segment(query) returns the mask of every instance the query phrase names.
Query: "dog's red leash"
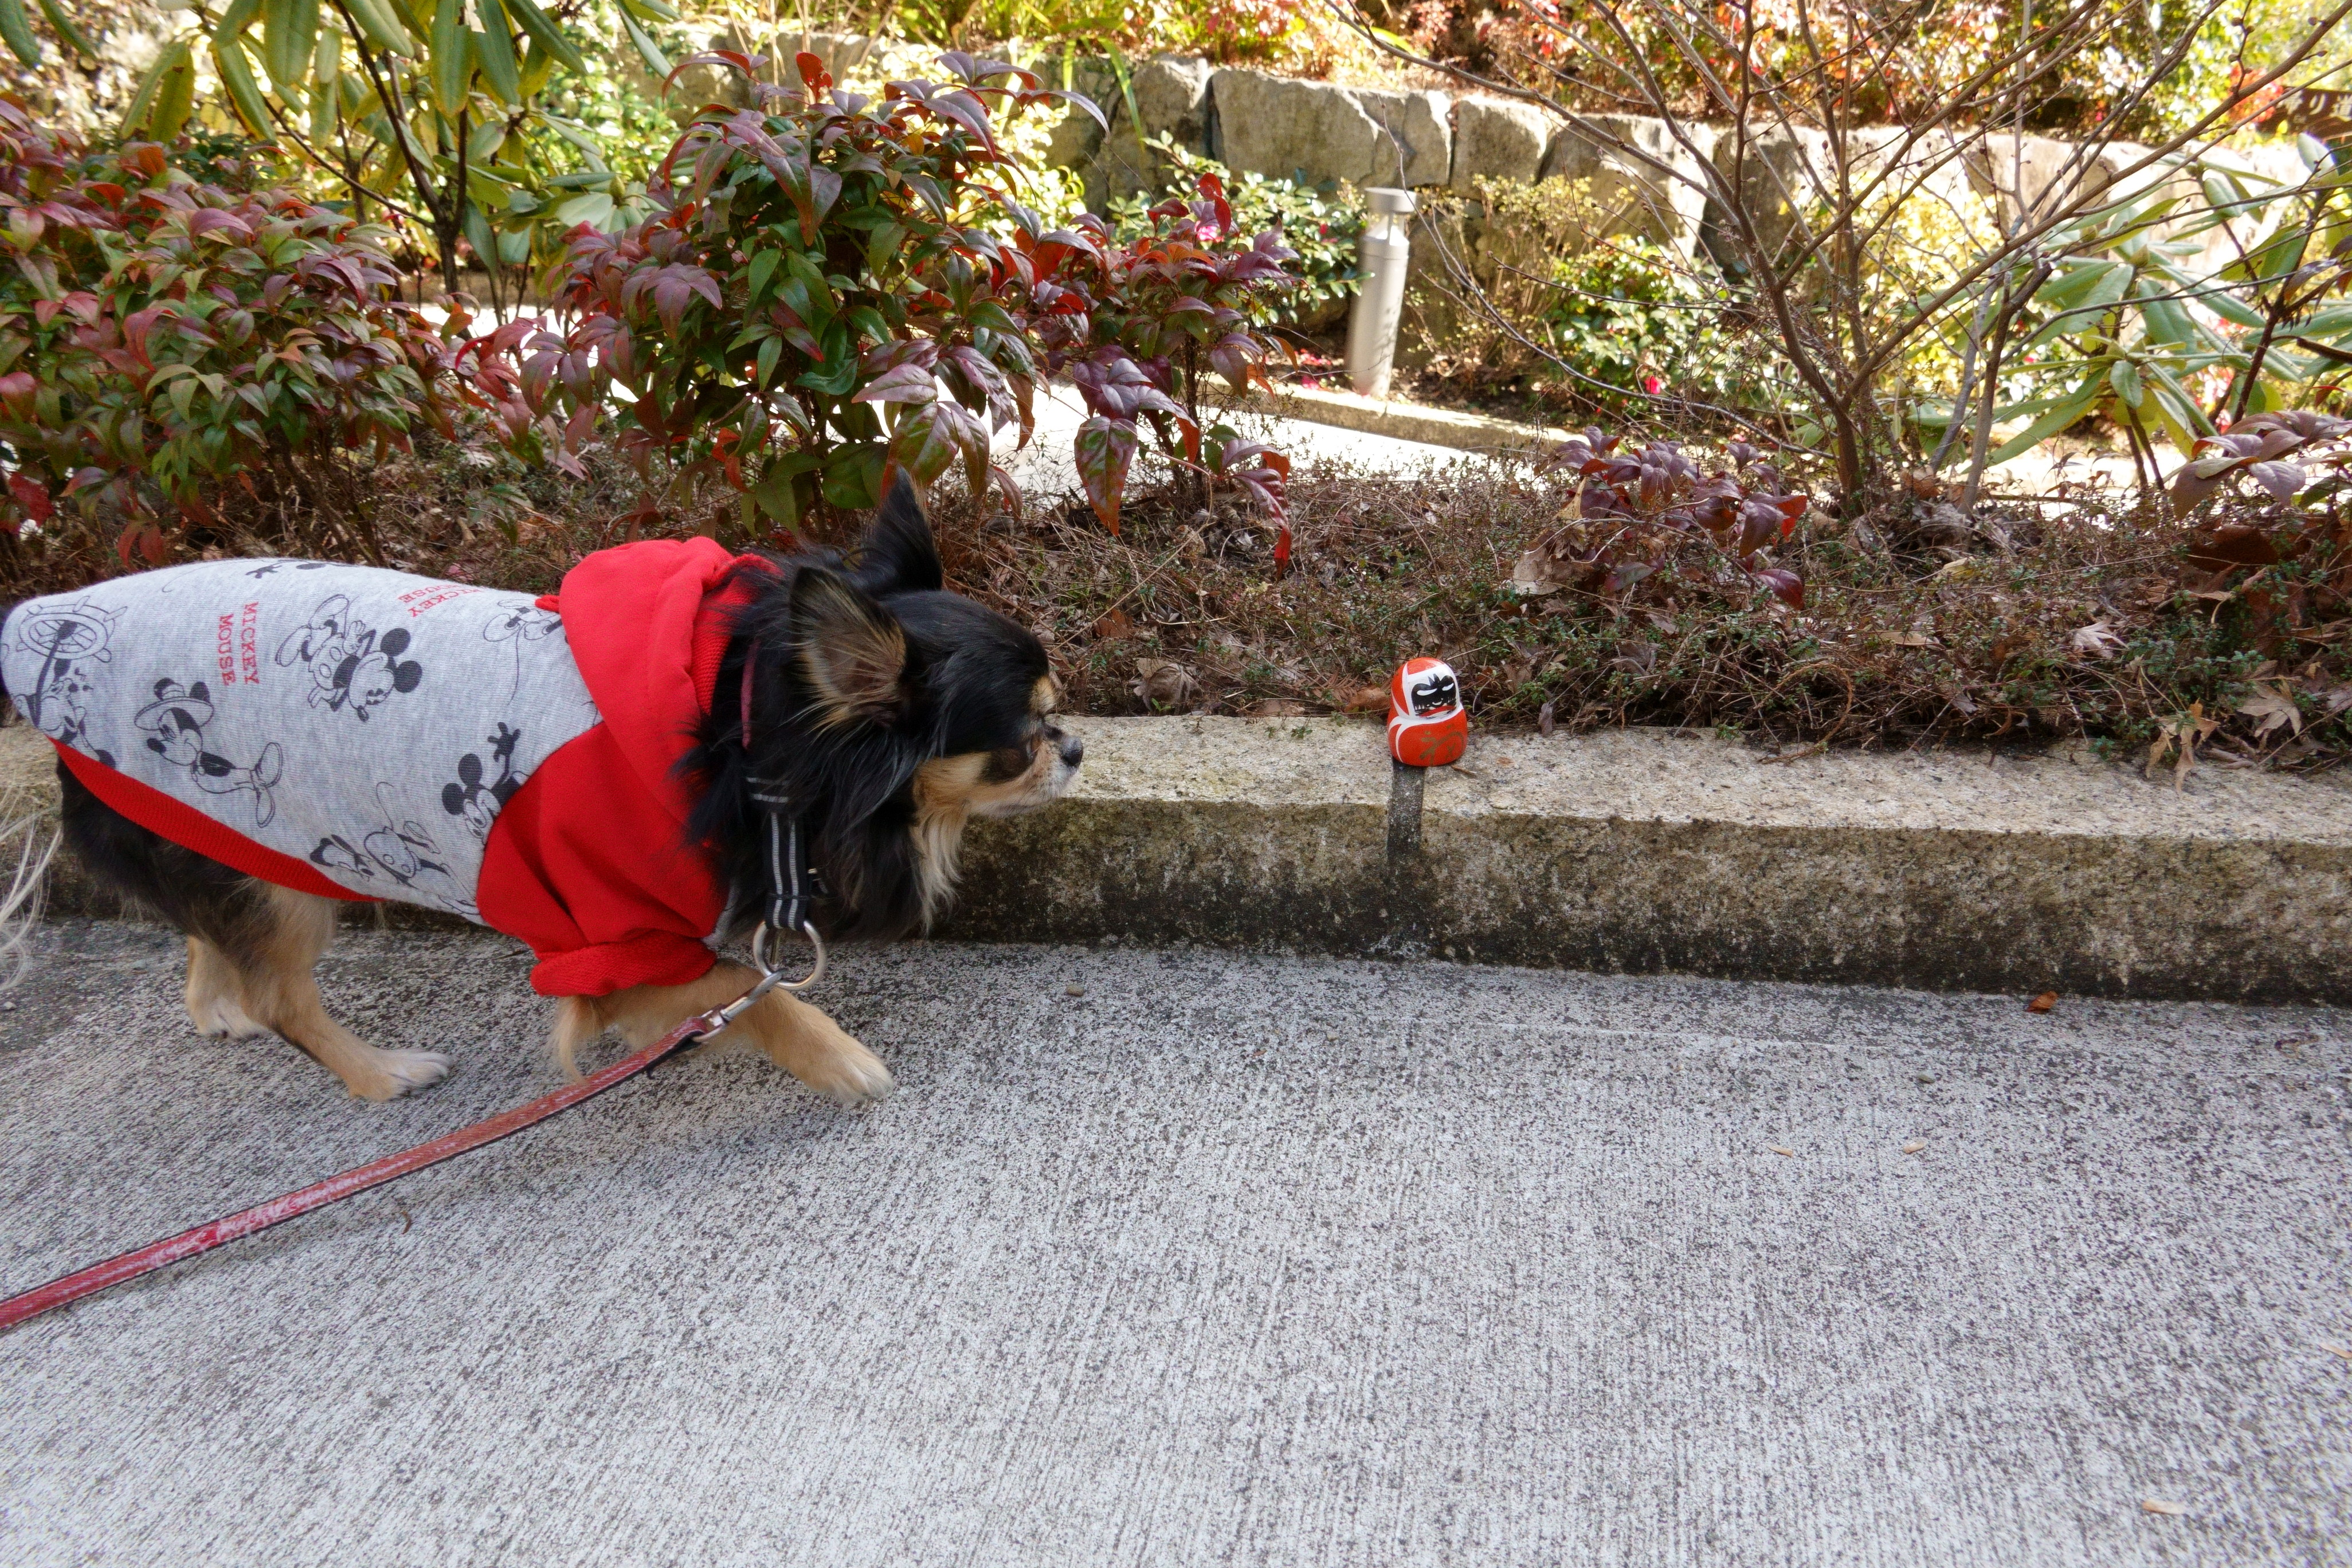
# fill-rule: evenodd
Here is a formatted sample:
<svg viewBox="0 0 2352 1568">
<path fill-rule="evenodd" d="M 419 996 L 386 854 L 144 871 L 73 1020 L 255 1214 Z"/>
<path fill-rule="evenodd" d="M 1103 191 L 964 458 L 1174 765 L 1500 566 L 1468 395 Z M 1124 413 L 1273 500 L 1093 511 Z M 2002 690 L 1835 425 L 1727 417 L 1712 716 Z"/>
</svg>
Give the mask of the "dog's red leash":
<svg viewBox="0 0 2352 1568">
<path fill-rule="evenodd" d="M 689 1017 L 663 1038 L 581 1080 L 531 1102 L 412 1149 L 365 1164 L 236 1214 L 203 1225 L 0 1301 L 0 1332 L 49 1310 L 508 1137 L 606 1091 L 725 1027 L 764 985 L 735 1005 Z"/>
</svg>

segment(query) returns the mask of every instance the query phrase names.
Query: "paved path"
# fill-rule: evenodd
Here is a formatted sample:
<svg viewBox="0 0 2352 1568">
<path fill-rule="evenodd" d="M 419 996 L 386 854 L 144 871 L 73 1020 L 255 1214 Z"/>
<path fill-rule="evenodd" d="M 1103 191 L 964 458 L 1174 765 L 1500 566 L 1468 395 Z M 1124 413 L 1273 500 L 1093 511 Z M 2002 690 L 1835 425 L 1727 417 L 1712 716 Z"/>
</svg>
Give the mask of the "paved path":
<svg viewBox="0 0 2352 1568">
<path fill-rule="evenodd" d="M 1464 465 L 1474 477 L 1492 474 L 1493 460 L 1452 448 L 1243 409 L 1224 415 L 1224 420 L 1248 437 L 1265 441 L 1290 457 L 1300 479 L 1315 470 L 1335 467 L 1356 472 L 1413 477 Z M 1087 413 L 1076 390 L 1065 385 L 1040 387 L 1034 405 L 1035 425 L 1029 446 L 1015 452 L 1016 428 L 997 433 L 997 458 L 1026 493 L 1044 498 L 1078 491 L 1072 439 Z M 1148 435 L 1136 468 L 1139 479 L 1150 462 Z"/>
<path fill-rule="evenodd" d="M 2342 1563 L 2352 1538 L 2352 1361 L 2346 1218 L 2347 1018 L 2325 1012 L 2073 1003 L 2032 1017 L 2015 1000 L 1179 953 L 932 946 L 851 954 L 830 1000 L 900 1074 L 894 1101 L 844 1114 L 747 1058 L 690 1062 L 511 1142 L 0 1338 L 0 1563 L 35 1564 L 1892 1564 Z M 180 1020 L 174 944 L 145 927 L 60 924 L 0 1027 L 0 1282 L 14 1288 L 457 1125 L 550 1087 L 517 952 L 493 938 L 357 936 L 325 964 L 330 999 L 380 1041 L 458 1045 L 457 1077 L 418 1100 L 364 1108 L 287 1047 L 198 1041 Z"/>
</svg>

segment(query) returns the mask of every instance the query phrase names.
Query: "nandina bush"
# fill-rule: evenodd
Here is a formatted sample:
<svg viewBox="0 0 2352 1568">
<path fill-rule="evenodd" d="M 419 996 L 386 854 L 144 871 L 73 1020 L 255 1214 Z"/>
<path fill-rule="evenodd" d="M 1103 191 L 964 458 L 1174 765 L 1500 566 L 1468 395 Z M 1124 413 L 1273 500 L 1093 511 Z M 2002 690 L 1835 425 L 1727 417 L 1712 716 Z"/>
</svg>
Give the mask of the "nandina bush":
<svg viewBox="0 0 2352 1568">
<path fill-rule="evenodd" d="M 469 395 L 453 373 L 462 315 L 438 330 L 392 294 L 396 274 L 373 227 L 281 192 L 229 189 L 192 180 L 151 142 L 95 153 L 0 99 L 0 464 L 7 470 L 0 531 L 16 537 L 29 521 L 49 538 L 103 527 L 122 561 L 165 559 L 172 531 L 212 521 L 226 489 L 274 501 L 304 548 L 330 542 L 319 515 L 329 492 L 354 499 L 344 454 L 404 447 L 420 424 L 445 428 Z M 377 555 L 363 505 L 336 509 L 358 549 Z"/>
<path fill-rule="evenodd" d="M 1669 599 L 1693 588 L 1715 595 L 1768 591 L 1796 610 L 1804 607 L 1803 583 L 1799 574 L 1773 559 L 1810 509 L 1807 496 L 1789 492 L 1777 468 L 1744 442 L 1729 446 L 1730 467 L 1709 475 L 1674 442 L 1654 440 L 1637 451 L 1618 453 L 1620 439 L 1591 428 L 1564 443 L 1552 462 L 1580 477 L 1572 501 L 1560 512 L 1559 524 L 1519 557 L 1512 583 L 1522 596 L 1536 597 L 1567 589 L 1601 597 Z"/>
<path fill-rule="evenodd" d="M 837 89 L 815 55 L 798 56 L 799 90 L 760 83 L 756 60 L 722 51 L 686 62 L 730 66 L 750 82 L 757 108 L 708 107 L 680 138 L 648 186 L 655 216 L 616 236 L 575 233 L 559 290 L 578 319 L 566 331 L 526 322 L 492 335 L 474 353 L 511 440 L 536 440 L 568 463 L 608 409 L 618 444 L 649 482 L 640 522 L 685 504 L 700 483 L 715 479 L 742 493 L 745 514 L 791 527 L 874 506 L 891 461 L 927 483 L 958 465 L 975 497 L 988 488 L 992 437 L 1011 426 L 1029 439 L 1037 377 L 1066 371 L 1094 411 L 1077 441 L 1088 497 L 1114 530 L 1139 416 L 1162 421 L 1179 462 L 1223 475 L 1256 500 L 1278 506 L 1282 459 L 1217 431 L 1203 450 L 1192 378 L 1204 359 L 1239 380 L 1272 350 L 1221 298 L 1236 287 L 1277 285 L 1286 254 L 1270 237 L 1251 247 L 1193 224 L 1120 246 L 1093 219 L 1050 229 L 1008 193 L 1012 157 L 995 138 L 994 117 L 1067 100 L 1017 67 L 953 52 L 940 57 L 950 82 L 892 81 L 877 100 Z"/>
<path fill-rule="evenodd" d="M 1254 327 L 1252 309 L 1265 295 L 1299 288 L 1297 258 L 1274 227 L 1242 242 L 1219 177 L 1199 175 L 1197 201 L 1169 200 L 1147 210 L 1146 222 L 1118 239 L 1099 218 L 1086 214 L 1076 221 L 1079 233 L 1016 240 L 1035 275 L 1029 288 L 1030 315 L 1049 370 L 1068 375 L 1091 411 L 1077 435 L 1077 468 L 1090 501 L 1107 527 L 1117 532 L 1120 498 L 1139 439 L 1139 421 L 1149 426 L 1170 464 L 1212 490 L 1222 480 L 1279 515 L 1288 459 L 1220 426 L 1202 432 L 1202 370 L 1213 370 L 1235 391 L 1255 382 L 1271 392 L 1263 363 L 1280 345 Z"/>
</svg>

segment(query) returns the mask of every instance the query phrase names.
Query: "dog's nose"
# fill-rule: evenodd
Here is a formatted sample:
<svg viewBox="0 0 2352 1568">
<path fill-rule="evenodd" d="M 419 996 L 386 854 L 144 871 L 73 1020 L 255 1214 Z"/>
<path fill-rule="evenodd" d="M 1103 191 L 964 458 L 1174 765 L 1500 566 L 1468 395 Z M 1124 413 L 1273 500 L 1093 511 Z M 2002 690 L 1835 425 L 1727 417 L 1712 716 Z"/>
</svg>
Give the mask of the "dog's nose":
<svg viewBox="0 0 2352 1568">
<path fill-rule="evenodd" d="M 1057 750 L 1060 759 L 1064 765 L 1075 769 L 1080 765 L 1084 750 L 1082 741 L 1076 736 L 1065 734 L 1060 740 Z"/>
</svg>

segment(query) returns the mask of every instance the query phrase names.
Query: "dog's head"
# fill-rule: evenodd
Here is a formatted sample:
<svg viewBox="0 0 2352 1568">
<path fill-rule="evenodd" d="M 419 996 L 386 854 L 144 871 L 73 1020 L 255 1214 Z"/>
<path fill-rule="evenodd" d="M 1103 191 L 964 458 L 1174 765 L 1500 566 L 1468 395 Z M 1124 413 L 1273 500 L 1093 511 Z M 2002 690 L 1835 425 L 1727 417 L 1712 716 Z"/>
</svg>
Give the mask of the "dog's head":
<svg viewBox="0 0 2352 1568">
<path fill-rule="evenodd" d="M 754 660 L 748 776 L 779 780 L 814 835 L 814 861 L 835 894 L 824 910 L 841 935 L 892 936 L 929 922 L 952 888 L 960 835 L 971 817 L 1019 816 L 1059 799 L 1075 783 L 1083 746 L 1055 721 L 1057 687 L 1043 646 L 1027 627 L 946 588 L 935 542 L 919 500 L 902 474 L 861 545 L 847 554 L 815 551 L 781 561 L 741 617 L 701 754 L 714 784 L 713 840 L 732 850 L 738 886 L 765 889 L 765 869 L 758 856 L 759 815 L 728 754 L 744 758 L 735 693 L 745 657 Z"/>
</svg>

